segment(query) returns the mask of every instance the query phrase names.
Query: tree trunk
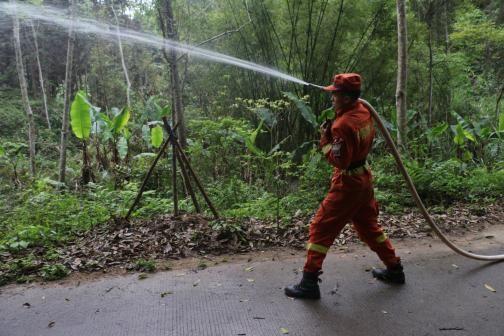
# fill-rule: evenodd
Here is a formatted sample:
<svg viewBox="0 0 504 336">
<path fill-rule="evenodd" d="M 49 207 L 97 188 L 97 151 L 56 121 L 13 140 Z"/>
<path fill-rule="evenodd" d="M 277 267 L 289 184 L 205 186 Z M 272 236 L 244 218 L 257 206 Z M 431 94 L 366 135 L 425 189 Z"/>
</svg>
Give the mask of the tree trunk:
<svg viewBox="0 0 504 336">
<path fill-rule="evenodd" d="M 450 50 L 449 30 L 449 26 L 448 7 L 448 0 L 445 0 L 444 3 L 444 12 L 445 26 L 444 24 L 445 32 L 445 53 L 448 54 Z"/>
<path fill-rule="evenodd" d="M 433 119 L 433 111 L 432 113 L 433 105 L 433 60 L 432 39 L 432 28 L 433 27 L 429 26 L 428 49 L 429 47 L 429 91 L 428 112 L 428 126 L 432 125 Z"/>
<path fill-rule="evenodd" d="M 186 131 L 186 127 L 183 108 L 182 96 L 182 92 L 180 84 L 177 60 L 177 50 L 171 48 L 166 56 L 166 57 L 170 65 L 172 92 L 174 110 L 173 113 L 174 125 L 178 124 L 177 132 L 178 140 L 183 148 L 187 147 Z M 161 3 L 161 7 L 159 12 L 160 16 L 160 21 L 164 37 L 178 42 L 178 35 L 176 30 L 171 0 L 165 0 Z"/>
<path fill-rule="evenodd" d="M 407 73 L 407 27 L 405 9 L 405 0 L 396 0 L 397 10 L 398 43 L 398 69 L 397 78 L 396 97 L 397 119 L 398 136 L 397 139 L 399 147 L 405 146 L 407 142 L 407 115 L 406 102 L 407 94 L 406 96 Z"/>
<path fill-rule="evenodd" d="M 504 92 L 504 86 L 502 86 L 496 102 L 496 112 L 495 110 L 497 125 L 499 122 L 499 108 L 500 102 L 503 96 Z"/>
<path fill-rule="evenodd" d="M 30 21 L 30 24 L 33 36 L 35 48 L 35 52 L 38 69 L 39 81 L 42 93 L 43 102 L 44 106 L 44 111 L 47 123 L 49 129 L 51 129 L 51 124 L 50 122 L 47 101 L 47 96 L 45 90 L 44 79 L 40 60 L 37 36 L 35 28 L 33 21 Z"/>
<path fill-rule="evenodd" d="M 30 104 L 28 94 L 27 84 L 23 62 L 23 57 L 21 47 L 19 30 L 20 30 L 18 18 L 16 14 L 13 19 L 13 25 L 14 45 L 16 61 L 16 66 L 18 74 L 22 98 L 23 106 L 27 115 L 28 123 L 28 140 L 29 146 L 30 172 L 33 178 L 36 173 L 35 156 L 35 128 L 33 114 Z"/>
<path fill-rule="evenodd" d="M 66 153 L 67 141 L 69 130 L 69 114 L 70 104 L 72 93 L 72 76 L 73 54 L 75 40 L 74 37 L 74 31 L 72 26 L 70 26 L 69 31 L 68 39 L 67 56 L 66 64 L 65 83 L 64 106 L 61 130 L 60 149 L 59 172 L 59 183 L 65 183 L 66 161 Z M 73 11 L 74 0 L 71 4 L 71 11 Z"/>
<path fill-rule="evenodd" d="M 118 17 L 112 5 L 112 10 L 115 18 L 116 24 L 116 28 L 118 40 L 120 54 L 123 71 L 125 76 L 127 87 L 126 93 L 127 101 L 127 106 L 131 108 L 130 95 L 131 87 L 131 83 L 129 77 L 128 72 L 125 61 L 123 50 L 121 37 L 120 33 Z"/>
</svg>

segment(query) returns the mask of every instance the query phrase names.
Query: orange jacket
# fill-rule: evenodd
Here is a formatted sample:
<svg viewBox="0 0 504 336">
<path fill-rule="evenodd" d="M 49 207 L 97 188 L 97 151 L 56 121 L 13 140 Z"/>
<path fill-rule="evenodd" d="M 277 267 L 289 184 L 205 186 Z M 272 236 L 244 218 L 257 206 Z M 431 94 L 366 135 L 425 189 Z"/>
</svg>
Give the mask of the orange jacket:
<svg viewBox="0 0 504 336">
<path fill-rule="evenodd" d="M 375 133 L 372 117 L 368 109 L 359 102 L 336 111 L 336 118 L 332 122 L 330 135 L 322 134 L 320 145 L 322 150 L 330 164 L 335 167 L 333 176 L 331 189 L 348 190 L 356 190 L 366 189 L 372 187 L 372 178 L 370 170 L 366 166 L 362 166 L 352 169 L 348 168 L 353 164 L 365 160 L 371 148 Z"/>
</svg>

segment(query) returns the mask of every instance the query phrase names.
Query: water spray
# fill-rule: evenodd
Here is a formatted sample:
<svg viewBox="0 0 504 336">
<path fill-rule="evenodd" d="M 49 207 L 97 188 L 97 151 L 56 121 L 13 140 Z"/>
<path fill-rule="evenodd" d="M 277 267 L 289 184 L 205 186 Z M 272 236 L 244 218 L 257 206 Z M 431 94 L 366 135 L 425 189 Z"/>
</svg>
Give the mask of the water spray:
<svg viewBox="0 0 504 336">
<path fill-rule="evenodd" d="M 0 2 L 0 13 L 3 12 L 11 16 L 19 16 L 34 19 L 66 28 L 72 27 L 74 31 L 84 34 L 95 34 L 104 38 L 115 42 L 119 34 L 124 43 L 140 44 L 163 50 L 174 50 L 191 55 L 198 58 L 231 65 L 250 70 L 303 85 L 310 85 L 310 84 L 293 76 L 281 72 L 277 70 L 248 61 L 217 52 L 183 43 L 173 40 L 160 37 L 154 34 L 144 33 L 122 27 L 118 29 L 116 25 L 112 25 L 96 20 L 75 16 L 71 18 L 67 17 L 67 11 L 47 6 L 37 6 L 25 4 Z M 0 21 L 7 18 L 7 16 L 0 16 Z"/>
</svg>

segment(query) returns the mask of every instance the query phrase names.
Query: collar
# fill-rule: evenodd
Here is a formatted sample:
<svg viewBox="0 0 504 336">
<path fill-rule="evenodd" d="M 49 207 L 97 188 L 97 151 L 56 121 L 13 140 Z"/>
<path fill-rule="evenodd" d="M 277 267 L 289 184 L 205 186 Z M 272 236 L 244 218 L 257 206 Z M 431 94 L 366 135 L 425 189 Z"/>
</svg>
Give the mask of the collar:
<svg viewBox="0 0 504 336">
<path fill-rule="evenodd" d="M 343 115 L 345 113 L 357 107 L 358 101 L 356 101 L 352 103 L 342 107 L 336 111 L 336 115 L 339 117 Z"/>
</svg>

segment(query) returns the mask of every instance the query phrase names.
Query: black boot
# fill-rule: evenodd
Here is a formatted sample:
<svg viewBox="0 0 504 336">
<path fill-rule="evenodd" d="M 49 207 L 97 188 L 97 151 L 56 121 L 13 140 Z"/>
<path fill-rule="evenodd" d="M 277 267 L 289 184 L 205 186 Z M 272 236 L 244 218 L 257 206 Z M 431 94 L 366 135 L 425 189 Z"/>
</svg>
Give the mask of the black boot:
<svg viewBox="0 0 504 336">
<path fill-rule="evenodd" d="M 397 284 L 404 284 L 405 282 L 405 275 L 403 271 L 403 268 L 401 264 L 399 264 L 393 267 L 388 267 L 385 269 L 373 269 L 372 272 L 373 277 L 377 278 L 377 279 L 388 283 Z"/>
<path fill-rule="evenodd" d="M 321 281 L 318 277 L 323 272 L 303 272 L 303 277 L 299 284 L 286 287 L 285 290 L 285 294 L 290 297 L 304 299 L 320 299 L 320 291 L 319 287 L 318 282 Z"/>
</svg>

